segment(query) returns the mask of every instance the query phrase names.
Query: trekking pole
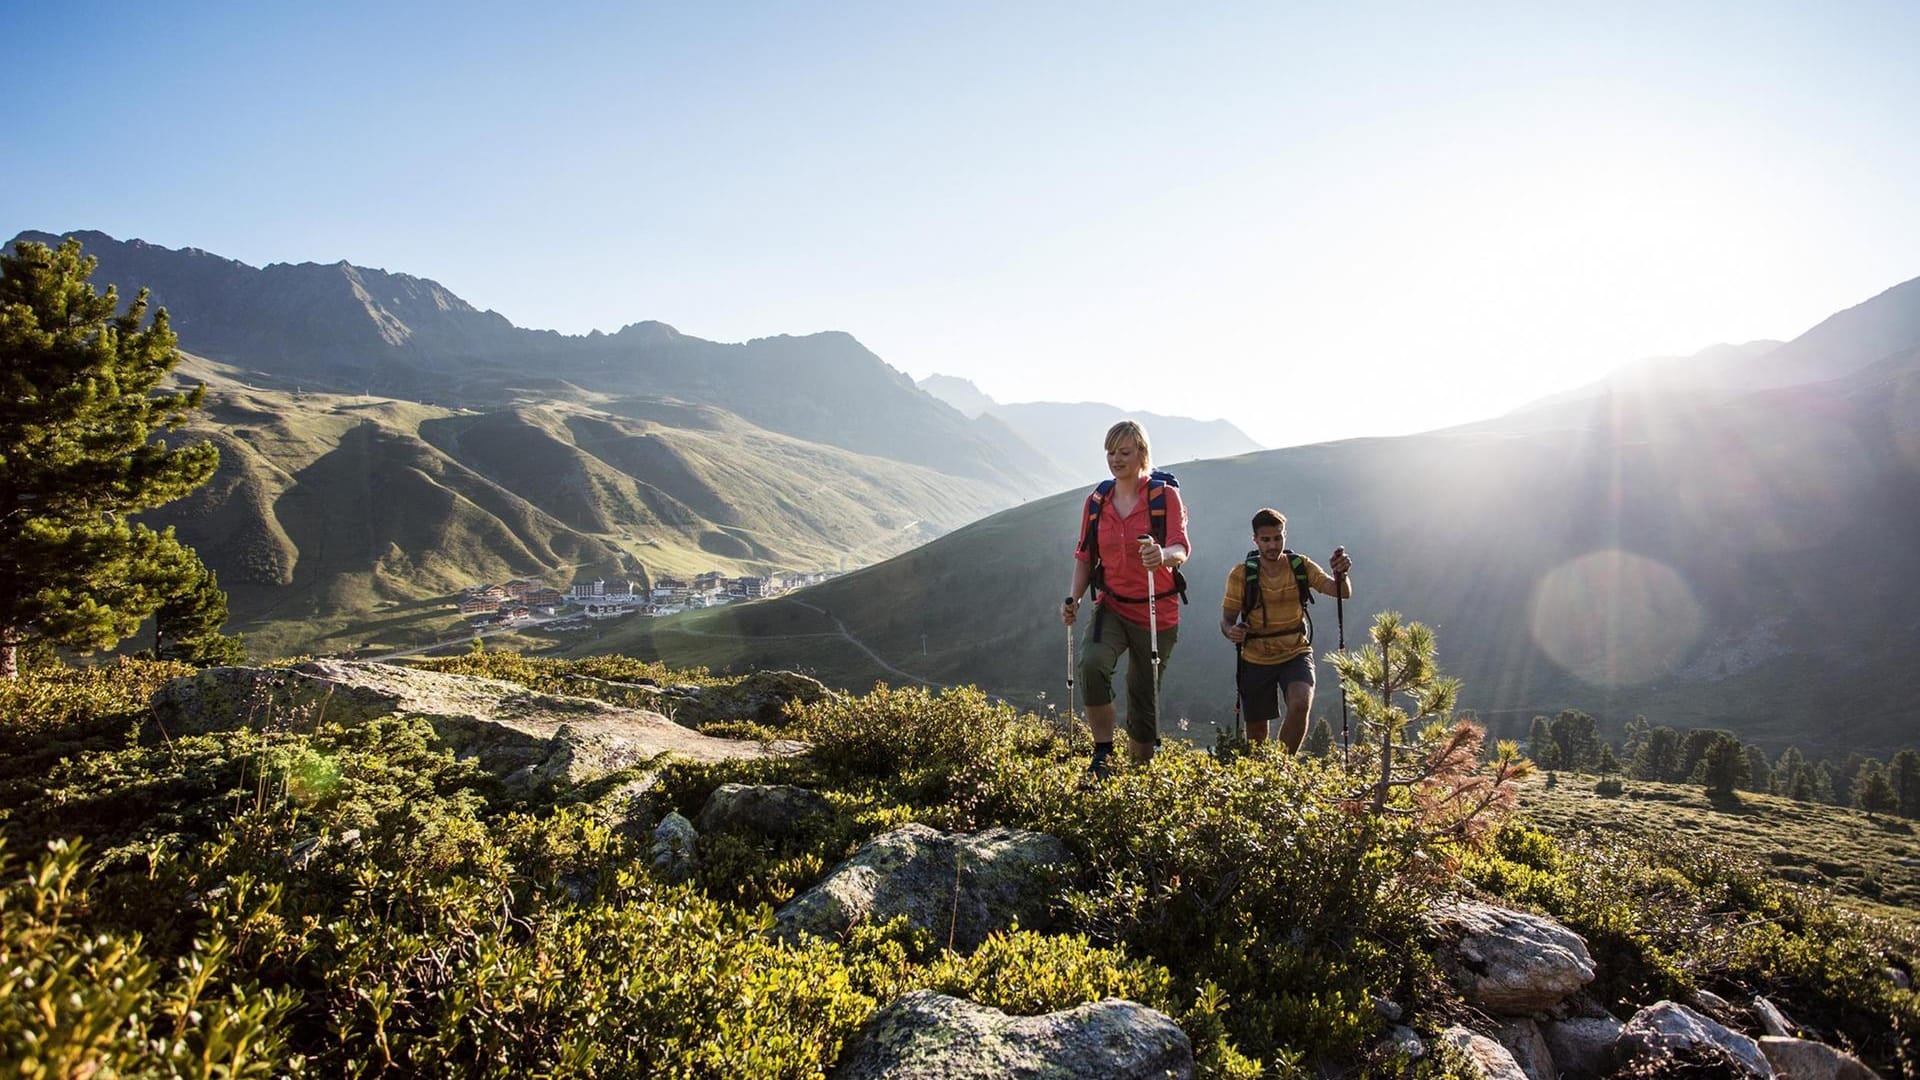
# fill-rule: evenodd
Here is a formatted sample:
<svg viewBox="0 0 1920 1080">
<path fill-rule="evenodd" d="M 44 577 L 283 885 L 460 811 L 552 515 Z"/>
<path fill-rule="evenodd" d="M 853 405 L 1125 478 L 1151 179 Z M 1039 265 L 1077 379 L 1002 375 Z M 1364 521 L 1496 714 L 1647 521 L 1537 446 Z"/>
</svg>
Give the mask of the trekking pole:
<svg viewBox="0 0 1920 1080">
<path fill-rule="evenodd" d="M 1344 656 L 1346 649 L 1344 634 L 1344 571 L 1335 574 L 1336 594 L 1336 611 L 1338 631 L 1338 649 Z M 1350 756 L 1348 707 L 1346 681 L 1343 676 L 1341 680 L 1341 706 L 1342 724 L 1341 733 L 1343 765 Z"/>
<path fill-rule="evenodd" d="M 1244 742 L 1246 738 L 1243 716 L 1243 695 L 1239 680 L 1243 667 L 1243 659 L 1244 643 L 1236 644 L 1234 716 L 1234 735 L 1236 742 Z M 1246 625 L 1243 618 L 1239 625 Z"/>
<path fill-rule="evenodd" d="M 1067 659 L 1066 680 L 1067 697 L 1066 708 L 1066 732 L 1071 733 L 1073 726 L 1075 676 L 1073 626 L 1069 623 L 1066 627 L 1066 655 Z M 1075 598 L 1070 597 L 1065 602 L 1066 606 L 1072 607 Z"/>
<path fill-rule="evenodd" d="M 1146 574 L 1147 582 L 1146 594 L 1149 619 L 1153 715 L 1157 727 L 1159 720 L 1159 704 L 1158 699 L 1160 664 L 1157 636 L 1157 606 L 1155 592 L 1155 571 L 1149 567 Z M 1143 534 L 1139 539 L 1153 543 L 1152 536 Z M 1144 565 L 1144 551 L 1142 557 Z"/>
</svg>

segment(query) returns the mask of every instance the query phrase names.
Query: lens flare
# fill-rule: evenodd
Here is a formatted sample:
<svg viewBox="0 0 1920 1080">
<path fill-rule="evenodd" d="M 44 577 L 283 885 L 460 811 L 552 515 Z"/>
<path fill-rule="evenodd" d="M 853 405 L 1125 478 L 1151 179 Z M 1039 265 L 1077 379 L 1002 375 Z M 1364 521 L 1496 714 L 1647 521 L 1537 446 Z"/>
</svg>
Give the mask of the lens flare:
<svg viewBox="0 0 1920 1080">
<path fill-rule="evenodd" d="M 1582 555 L 1553 569 L 1537 582 L 1529 607 L 1532 639 L 1555 663 L 1589 684 L 1611 687 L 1640 685 L 1661 677 L 1682 662 L 1702 630 L 1702 608 L 1679 573 L 1657 560 L 1611 548 Z"/>
</svg>

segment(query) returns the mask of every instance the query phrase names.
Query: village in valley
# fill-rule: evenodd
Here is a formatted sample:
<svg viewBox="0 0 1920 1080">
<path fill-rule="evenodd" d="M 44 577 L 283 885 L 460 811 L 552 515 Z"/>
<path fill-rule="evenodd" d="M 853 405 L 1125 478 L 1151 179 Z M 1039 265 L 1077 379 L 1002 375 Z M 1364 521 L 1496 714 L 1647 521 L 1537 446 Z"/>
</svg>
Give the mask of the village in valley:
<svg viewBox="0 0 1920 1080">
<path fill-rule="evenodd" d="M 634 615 L 667 615 L 693 608 L 703 608 L 780 595 L 832 578 L 837 572 L 791 572 L 765 576 L 728 576 L 714 569 L 685 582 L 668 576 L 657 579 L 651 586 L 625 578 L 577 578 L 564 593 L 538 580 L 516 578 L 501 583 L 472 586 L 451 601 L 476 632 L 533 624 L 552 631 L 580 630 L 596 621 Z"/>
</svg>

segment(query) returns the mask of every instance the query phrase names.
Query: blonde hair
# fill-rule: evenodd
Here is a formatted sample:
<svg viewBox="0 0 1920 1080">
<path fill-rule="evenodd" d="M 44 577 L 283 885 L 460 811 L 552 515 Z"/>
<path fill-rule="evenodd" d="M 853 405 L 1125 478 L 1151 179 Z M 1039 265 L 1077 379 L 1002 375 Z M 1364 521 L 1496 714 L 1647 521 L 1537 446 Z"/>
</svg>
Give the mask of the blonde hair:
<svg viewBox="0 0 1920 1080">
<path fill-rule="evenodd" d="M 1131 439 L 1141 450 L 1143 464 L 1151 464 L 1151 453 L 1149 440 L 1146 431 L 1136 420 L 1123 420 L 1113 425 L 1106 434 L 1104 448 L 1109 451 L 1114 450 L 1123 439 Z"/>
</svg>

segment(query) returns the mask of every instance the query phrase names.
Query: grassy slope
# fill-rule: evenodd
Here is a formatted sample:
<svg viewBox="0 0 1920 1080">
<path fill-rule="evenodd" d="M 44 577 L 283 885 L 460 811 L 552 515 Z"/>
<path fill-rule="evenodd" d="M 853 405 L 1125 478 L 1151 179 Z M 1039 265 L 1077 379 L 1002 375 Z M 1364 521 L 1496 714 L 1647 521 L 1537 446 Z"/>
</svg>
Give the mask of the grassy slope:
<svg viewBox="0 0 1920 1080">
<path fill-rule="evenodd" d="M 1741 792 L 1735 799 L 1709 798 L 1701 787 L 1625 780 L 1622 797 L 1596 795 L 1593 777 L 1560 774 L 1552 788 L 1540 776 L 1527 781 L 1521 802 L 1526 814 L 1542 827 L 1559 835 L 1630 833 L 1643 836 L 1680 835 L 1771 863 L 1781 878 L 1828 887 L 1849 904 L 1869 913 L 1920 923 L 1920 840 L 1913 822 L 1884 816 L 1871 818 L 1858 810 L 1800 802 L 1772 795 Z"/>
<path fill-rule="evenodd" d="M 764 431 L 720 410 L 662 404 L 652 412 L 687 426 L 647 418 L 644 403 L 624 402 L 626 417 L 577 406 L 520 407 L 483 415 L 397 401 L 253 389 L 219 366 L 196 360 L 186 374 L 209 383 L 209 408 L 186 434 L 220 443 L 223 467 L 208 488 L 154 516 L 196 547 L 231 592 L 236 628 L 263 654 L 416 644 L 460 632 L 453 610 L 431 602 L 469 584 L 521 574 L 562 587 L 577 573 L 640 577 L 839 568 L 910 546 L 991 509 L 1003 495 L 992 487 Z"/>
</svg>

